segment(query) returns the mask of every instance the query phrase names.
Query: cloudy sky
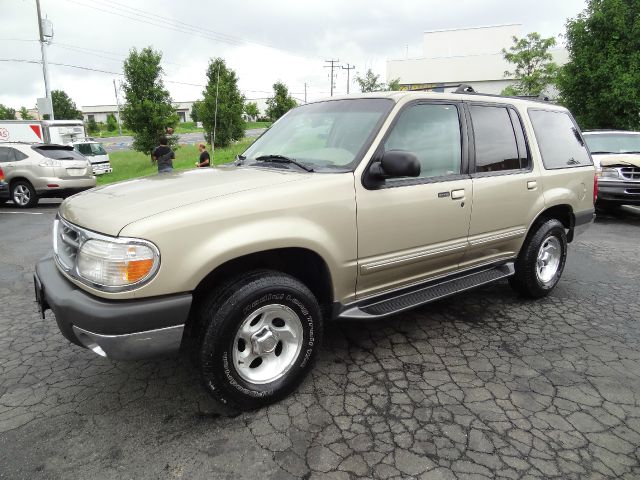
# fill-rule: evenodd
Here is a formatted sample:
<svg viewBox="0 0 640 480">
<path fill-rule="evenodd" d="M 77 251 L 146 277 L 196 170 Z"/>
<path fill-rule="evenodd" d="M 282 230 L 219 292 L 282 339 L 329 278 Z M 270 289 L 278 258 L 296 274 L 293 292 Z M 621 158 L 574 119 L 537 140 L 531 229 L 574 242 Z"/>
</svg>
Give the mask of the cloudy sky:
<svg viewBox="0 0 640 480">
<path fill-rule="evenodd" d="M 242 0 L 231 2 L 196 0 L 41 0 L 42 12 L 54 23 L 54 39 L 48 50 L 49 62 L 109 72 L 105 73 L 59 65 L 50 65 L 51 89 L 64 89 L 79 106 L 115 103 L 112 80 L 121 80 L 122 62 L 130 49 L 151 45 L 162 52 L 165 81 L 175 102 L 200 98 L 208 59 L 221 55 L 239 76 L 239 86 L 247 98 L 267 97 L 275 80 L 284 81 L 297 98 L 303 98 L 306 82 L 309 100 L 329 95 L 329 77 L 323 60 L 336 59 L 356 66 L 355 73 L 362 73 L 370 67 L 386 81 L 386 59 L 422 56 L 422 31 L 512 23 L 522 24 L 522 32 L 538 31 L 546 37 L 563 34 L 565 21 L 585 8 L 585 0 L 460 0 L 449 2 L 438 0 L 397 0 L 393 1 L 361 0 Z M 23 62 L 40 60 L 35 0 L 0 0 L 0 103 L 16 108 L 35 105 L 36 98 L 45 95 L 42 69 L 39 64 Z M 336 82 L 336 93 L 346 92 L 346 70 L 339 70 Z"/>
</svg>

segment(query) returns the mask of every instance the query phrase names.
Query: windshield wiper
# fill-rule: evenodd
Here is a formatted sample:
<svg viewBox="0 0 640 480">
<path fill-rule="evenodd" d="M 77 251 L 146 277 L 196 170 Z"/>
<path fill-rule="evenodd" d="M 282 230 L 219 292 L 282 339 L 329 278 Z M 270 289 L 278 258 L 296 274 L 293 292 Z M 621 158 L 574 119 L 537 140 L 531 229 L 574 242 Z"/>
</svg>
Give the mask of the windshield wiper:
<svg viewBox="0 0 640 480">
<path fill-rule="evenodd" d="M 614 154 L 618 152 L 602 151 L 592 151 L 591 154 Z"/>
<path fill-rule="evenodd" d="M 255 158 L 256 161 L 269 162 L 274 163 L 293 164 L 304 170 L 308 172 L 312 172 L 315 170 L 309 166 L 299 162 L 292 158 L 283 155 L 275 154 L 270 154 L 268 155 L 263 155 Z"/>
</svg>

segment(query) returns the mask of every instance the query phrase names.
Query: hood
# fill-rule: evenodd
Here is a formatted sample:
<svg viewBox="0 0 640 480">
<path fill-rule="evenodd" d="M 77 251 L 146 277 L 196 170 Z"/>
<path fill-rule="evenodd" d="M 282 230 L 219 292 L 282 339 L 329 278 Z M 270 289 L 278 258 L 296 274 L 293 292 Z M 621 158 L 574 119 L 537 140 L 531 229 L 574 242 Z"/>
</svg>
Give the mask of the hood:
<svg viewBox="0 0 640 480">
<path fill-rule="evenodd" d="M 610 166 L 635 166 L 640 168 L 640 154 L 597 154 L 592 156 L 597 166 L 607 167 Z"/>
<path fill-rule="evenodd" d="M 155 175 L 96 188 L 75 195 L 62 203 L 59 214 L 69 221 L 90 230 L 115 236 L 127 225 L 138 220 L 169 210 L 195 203 L 241 192 L 275 186 L 281 184 L 306 179 L 308 175 L 301 173 L 262 168 L 232 167 L 217 167 L 204 169 L 183 171 Z"/>
</svg>

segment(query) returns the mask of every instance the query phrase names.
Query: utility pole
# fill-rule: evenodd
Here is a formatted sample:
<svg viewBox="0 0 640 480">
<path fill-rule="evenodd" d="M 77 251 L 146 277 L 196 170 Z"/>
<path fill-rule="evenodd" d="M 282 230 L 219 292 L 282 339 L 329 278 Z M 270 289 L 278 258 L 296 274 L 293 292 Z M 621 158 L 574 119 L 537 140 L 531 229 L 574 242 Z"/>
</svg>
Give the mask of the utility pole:
<svg viewBox="0 0 640 480">
<path fill-rule="evenodd" d="M 338 68 L 335 65 L 339 63 L 339 60 L 328 60 L 324 62 L 326 63 L 330 63 L 330 65 L 325 65 L 325 68 L 329 68 L 331 69 L 330 78 L 330 95 L 333 96 L 334 84 L 334 68 Z"/>
<path fill-rule="evenodd" d="M 114 91 L 116 100 L 117 112 L 117 118 L 119 135 L 122 136 L 122 131 L 120 115 L 120 107 L 119 102 L 118 93 L 116 85 L 116 81 L 115 78 L 113 79 Z"/>
<path fill-rule="evenodd" d="M 39 34 L 40 39 L 42 60 L 44 80 L 45 85 L 46 97 L 49 101 L 51 105 L 51 110 L 50 119 L 55 120 L 52 105 L 52 100 L 49 83 L 48 66 L 46 52 L 46 46 L 47 42 L 43 31 L 43 23 L 41 15 L 40 0 L 36 0 L 37 14 L 38 18 Z"/>
<path fill-rule="evenodd" d="M 347 94 L 349 94 L 350 82 L 350 70 L 354 70 L 355 68 L 355 66 L 348 63 L 347 62 L 346 66 L 347 67 L 343 66 L 340 67 L 344 70 L 347 70 Z"/>
<path fill-rule="evenodd" d="M 304 86 L 304 101 L 306 105 L 307 102 L 307 84 L 305 81 Z"/>
<path fill-rule="evenodd" d="M 210 162 L 210 166 L 214 166 L 213 165 L 215 150 L 215 143 L 217 124 L 218 102 L 219 82 L 220 68 L 220 64 L 218 64 L 217 74 L 216 89 L 215 107 L 214 118 L 214 126 L 212 134 L 212 143 L 211 141 L 212 150 Z"/>
</svg>

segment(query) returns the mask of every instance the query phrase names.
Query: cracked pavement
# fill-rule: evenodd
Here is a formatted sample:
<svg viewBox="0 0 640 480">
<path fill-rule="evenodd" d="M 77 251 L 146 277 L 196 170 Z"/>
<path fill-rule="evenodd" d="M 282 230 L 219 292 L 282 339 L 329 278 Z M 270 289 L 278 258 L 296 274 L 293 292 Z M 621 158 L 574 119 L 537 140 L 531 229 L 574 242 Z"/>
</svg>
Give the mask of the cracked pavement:
<svg viewBox="0 0 640 480">
<path fill-rule="evenodd" d="M 216 407 L 199 386 L 197 373 L 185 358 L 138 362 L 114 362 L 68 343 L 58 331 L 51 311 L 43 321 L 37 314 L 31 278 L 35 261 L 49 251 L 51 224 L 58 204 L 49 202 L 32 211 L 43 215 L 11 214 L 11 204 L 0 207 L 0 479 L 224 479 L 345 479 L 368 478 L 395 479 L 561 478 L 565 479 L 640 478 L 640 211 L 626 208 L 599 216 L 595 224 L 571 245 L 565 275 L 552 295 L 536 302 L 519 299 L 504 281 L 375 323 L 328 324 L 321 357 L 311 376 L 294 395 L 273 406 L 233 417 L 220 416 Z"/>
</svg>

